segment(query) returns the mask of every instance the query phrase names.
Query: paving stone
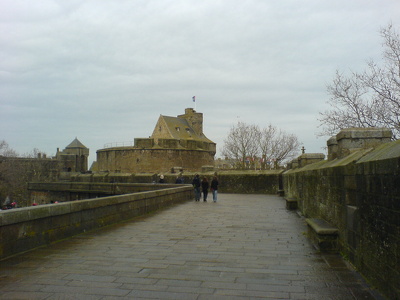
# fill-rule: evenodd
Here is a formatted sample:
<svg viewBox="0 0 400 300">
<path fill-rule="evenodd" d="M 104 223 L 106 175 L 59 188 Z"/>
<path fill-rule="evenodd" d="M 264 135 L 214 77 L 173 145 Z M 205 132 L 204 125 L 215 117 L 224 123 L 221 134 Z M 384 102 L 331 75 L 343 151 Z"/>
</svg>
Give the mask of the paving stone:
<svg viewBox="0 0 400 300">
<path fill-rule="evenodd" d="M 187 202 L 141 217 L 96 231 L 90 232 L 1 261 L 0 274 L 0 299 L 97 299 L 101 300 L 142 299 L 227 299 L 231 300 L 240 299 L 381 299 L 379 295 L 371 290 L 358 274 L 353 270 L 337 255 L 326 255 L 316 252 L 303 233 L 308 229 L 305 223 L 296 213 L 286 210 L 284 199 L 276 196 L 220 194 L 218 204 Z"/>
</svg>

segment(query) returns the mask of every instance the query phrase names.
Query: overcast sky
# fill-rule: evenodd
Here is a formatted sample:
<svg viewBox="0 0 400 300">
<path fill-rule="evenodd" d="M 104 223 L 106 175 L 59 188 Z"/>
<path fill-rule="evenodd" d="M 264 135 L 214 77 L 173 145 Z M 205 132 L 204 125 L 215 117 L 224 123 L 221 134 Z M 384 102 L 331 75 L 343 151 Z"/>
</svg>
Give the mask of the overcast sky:
<svg viewBox="0 0 400 300">
<path fill-rule="evenodd" d="M 196 111 L 204 113 L 204 134 L 216 143 L 219 157 L 228 130 L 239 121 L 264 127 L 271 124 L 297 136 L 309 153 L 324 152 L 327 138 L 317 138 L 319 112 L 328 109 L 326 87 L 332 80 L 336 71 L 362 70 L 369 59 L 380 60 L 382 51 L 379 30 L 390 22 L 398 29 L 400 24 L 400 0 L 337 0 L 333 1 L 313 0 L 145 0 L 109 1 L 90 0 L 38 1 L 0 0 L 0 140 L 6 140 L 13 149 L 22 154 L 37 148 L 52 156 L 58 147 L 63 150 L 76 136 L 90 151 L 90 161 L 96 160 L 96 151 L 108 143 L 133 141 L 134 137 L 150 137 L 160 114 L 174 117 L 183 113 L 186 107 L 195 107 L 191 97 L 196 96 Z"/>
</svg>

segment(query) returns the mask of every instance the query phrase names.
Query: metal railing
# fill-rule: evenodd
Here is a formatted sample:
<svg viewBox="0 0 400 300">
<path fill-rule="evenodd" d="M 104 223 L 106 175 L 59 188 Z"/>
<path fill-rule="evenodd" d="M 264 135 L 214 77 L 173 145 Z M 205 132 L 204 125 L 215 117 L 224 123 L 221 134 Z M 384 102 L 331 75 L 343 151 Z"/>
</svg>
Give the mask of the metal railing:
<svg viewBox="0 0 400 300">
<path fill-rule="evenodd" d="M 134 145 L 134 141 L 126 141 L 122 142 L 113 142 L 104 144 L 104 148 L 121 147 L 125 147 L 129 146 L 133 147 Z"/>
</svg>

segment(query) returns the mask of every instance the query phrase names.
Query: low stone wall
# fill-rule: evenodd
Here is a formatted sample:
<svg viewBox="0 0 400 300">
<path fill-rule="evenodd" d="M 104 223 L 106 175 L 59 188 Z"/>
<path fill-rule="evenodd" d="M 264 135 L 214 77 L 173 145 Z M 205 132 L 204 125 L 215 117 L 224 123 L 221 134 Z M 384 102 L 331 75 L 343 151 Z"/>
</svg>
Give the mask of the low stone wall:
<svg viewBox="0 0 400 300">
<path fill-rule="evenodd" d="M 210 183 L 216 172 L 219 182 L 219 192 L 224 193 L 240 193 L 275 194 L 283 188 L 281 181 L 283 170 L 248 171 L 231 171 L 203 172 L 199 172 L 200 178 L 207 177 Z M 97 182 L 130 183 L 145 183 L 158 182 L 158 178 L 157 174 L 145 174 L 113 173 L 100 173 L 95 174 L 86 174 L 70 175 L 67 179 L 75 183 L 80 182 Z M 167 174 L 163 174 L 166 184 L 174 184 L 179 173 Z M 191 184 L 192 181 L 196 173 L 192 172 L 184 172 L 182 177 L 185 184 Z"/>
<path fill-rule="evenodd" d="M 44 182 L 28 183 L 28 189 L 30 192 L 30 201 L 32 205 L 33 203 L 40 204 L 47 204 L 57 202 L 71 201 L 96 198 L 114 195 L 118 195 L 134 193 L 178 187 L 176 185 L 166 184 L 131 183 L 124 183 L 84 182 L 54 182 L 48 183 Z"/>
<path fill-rule="evenodd" d="M 306 218 L 321 218 L 339 230 L 339 248 L 341 253 L 350 260 L 363 275 L 386 295 L 391 299 L 400 299 L 400 220 L 400 141 L 383 144 L 373 149 L 358 149 L 347 156 L 329 161 L 322 161 L 300 168 L 287 171 L 283 174 L 285 197 L 297 200 L 298 208 Z"/>
<path fill-rule="evenodd" d="M 219 192 L 224 193 L 258 194 L 277 194 L 278 190 L 282 189 L 281 179 L 281 175 L 283 172 L 283 170 L 278 170 L 274 171 L 263 171 L 239 172 L 241 171 L 233 172 L 220 172 L 218 175 L 218 179 L 220 184 L 219 188 Z"/>
<path fill-rule="evenodd" d="M 0 216 L 0 259 L 41 246 L 49 244 L 81 233 L 86 231 L 95 229 L 125 220 L 154 211 L 167 206 L 189 200 L 193 198 L 192 186 L 179 186 L 181 187 L 169 188 L 160 190 L 106 197 L 94 199 L 74 201 L 54 204 L 49 204 L 23 208 L 1 211 Z"/>
</svg>

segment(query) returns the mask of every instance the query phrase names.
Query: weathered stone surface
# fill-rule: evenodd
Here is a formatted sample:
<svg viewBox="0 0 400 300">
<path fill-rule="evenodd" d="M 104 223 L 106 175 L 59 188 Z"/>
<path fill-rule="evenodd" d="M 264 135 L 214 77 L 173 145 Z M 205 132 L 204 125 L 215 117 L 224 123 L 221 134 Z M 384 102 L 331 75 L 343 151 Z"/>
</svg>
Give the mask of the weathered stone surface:
<svg viewBox="0 0 400 300">
<path fill-rule="evenodd" d="M 165 185 L 166 189 L 139 193 L 113 196 L 94 199 L 43 205 L 3 211 L 0 214 L 0 258 L 2 258 L 43 245 L 47 244 L 90 230 L 125 220 L 142 214 L 147 213 L 172 204 L 186 201 L 192 199 L 193 190 L 191 186 L 175 186 L 175 188 L 169 188 Z"/>
<path fill-rule="evenodd" d="M 297 199 L 300 212 L 308 218 L 316 218 L 323 219 L 339 230 L 339 250 L 348 257 L 351 261 L 367 278 L 390 298 L 394 299 L 400 296 L 398 286 L 400 275 L 400 252 L 398 251 L 400 242 L 400 141 L 381 144 L 375 148 L 355 150 L 347 156 L 313 164 L 304 167 L 286 171 L 283 175 L 283 182 L 286 197 Z M 382 137 L 388 137 L 388 133 L 383 133 Z M 397 284 L 393 279 L 397 278 Z"/>
<path fill-rule="evenodd" d="M 324 154 L 320 153 L 304 153 L 298 157 L 298 163 L 299 167 L 303 167 L 307 165 L 311 164 L 324 160 L 325 156 Z"/>
<path fill-rule="evenodd" d="M 321 219 L 311 218 L 307 218 L 306 220 L 308 227 L 308 235 L 313 244 L 316 248 L 322 252 L 337 253 L 339 249 L 338 244 L 338 236 L 339 230 L 330 224 L 325 221 Z"/>
<path fill-rule="evenodd" d="M 337 157 L 343 157 L 349 154 L 353 151 L 357 149 L 376 147 L 383 143 L 387 143 L 391 141 L 392 134 L 391 130 L 384 128 L 350 128 L 341 130 L 336 136 L 336 139 L 338 143 L 338 150 Z"/>
<path fill-rule="evenodd" d="M 286 208 L 289 210 L 297 210 L 298 208 L 298 206 L 297 199 L 291 198 L 287 198 L 285 199 L 286 203 Z"/>
<path fill-rule="evenodd" d="M 187 202 L 150 216 L 117 224 L 100 231 L 92 231 L 0 262 L 0 299 L 198 299 L 319 299 L 384 299 L 374 296 L 378 294 L 338 255 L 318 253 L 311 247 L 303 233 L 307 229 L 303 220 L 296 215 L 285 210 L 282 198 L 271 195 L 220 194 L 217 203 Z"/>
<path fill-rule="evenodd" d="M 328 160 L 332 160 L 336 158 L 337 158 L 338 152 L 338 143 L 336 137 L 337 136 L 334 136 L 329 139 L 328 139 L 327 143 L 328 151 Z"/>
</svg>

